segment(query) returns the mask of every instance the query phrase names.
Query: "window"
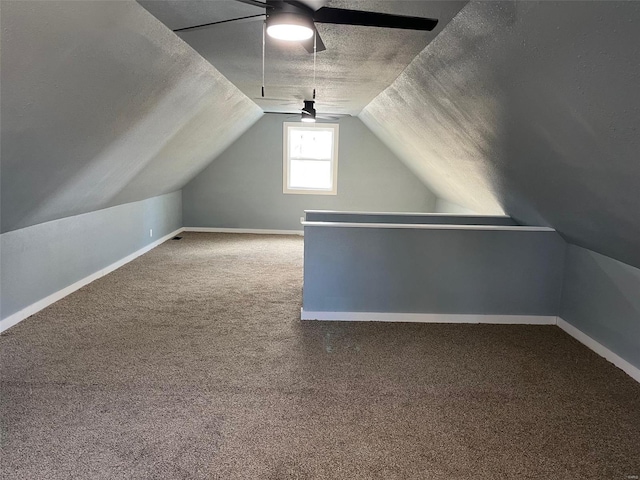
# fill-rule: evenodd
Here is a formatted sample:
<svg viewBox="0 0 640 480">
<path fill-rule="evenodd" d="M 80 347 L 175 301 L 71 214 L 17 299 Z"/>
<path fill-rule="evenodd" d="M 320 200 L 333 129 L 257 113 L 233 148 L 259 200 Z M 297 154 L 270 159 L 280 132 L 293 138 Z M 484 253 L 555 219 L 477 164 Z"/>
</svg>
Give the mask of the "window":
<svg viewBox="0 0 640 480">
<path fill-rule="evenodd" d="M 313 124 L 284 122 L 283 194 L 314 194 L 337 195 L 338 138 L 338 124 Z"/>
</svg>

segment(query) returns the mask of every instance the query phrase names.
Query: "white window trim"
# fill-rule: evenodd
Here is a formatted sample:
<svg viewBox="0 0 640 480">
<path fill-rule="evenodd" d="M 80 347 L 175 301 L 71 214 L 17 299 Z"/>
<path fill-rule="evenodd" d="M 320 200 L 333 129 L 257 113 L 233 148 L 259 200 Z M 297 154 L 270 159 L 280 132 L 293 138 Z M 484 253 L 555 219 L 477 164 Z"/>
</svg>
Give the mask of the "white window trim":
<svg viewBox="0 0 640 480">
<path fill-rule="evenodd" d="M 316 123 L 290 122 L 283 122 L 283 194 L 290 194 L 327 195 L 337 195 L 338 165 L 339 125 L 330 123 Z M 289 148 L 288 133 L 290 128 L 333 128 L 333 157 L 331 161 L 332 175 L 332 190 L 298 188 L 288 188 L 289 164 Z"/>
</svg>

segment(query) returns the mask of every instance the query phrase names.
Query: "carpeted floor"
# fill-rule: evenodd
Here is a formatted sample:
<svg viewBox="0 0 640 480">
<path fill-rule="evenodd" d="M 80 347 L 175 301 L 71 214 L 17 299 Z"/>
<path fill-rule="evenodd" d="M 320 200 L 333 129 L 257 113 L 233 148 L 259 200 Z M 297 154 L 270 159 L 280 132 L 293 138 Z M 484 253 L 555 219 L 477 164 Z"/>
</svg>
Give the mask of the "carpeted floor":
<svg viewBox="0 0 640 480">
<path fill-rule="evenodd" d="M 630 479 L 640 475 L 640 385 L 553 326 L 513 326 L 300 322 L 303 239 L 292 237 L 186 233 L 181 241 L 170 241 L 15 326 L 0 336 L 2 423 L 1 477 L 9 479 L 184 479 L 213 478 L 226 479 Z"/>
</svg>

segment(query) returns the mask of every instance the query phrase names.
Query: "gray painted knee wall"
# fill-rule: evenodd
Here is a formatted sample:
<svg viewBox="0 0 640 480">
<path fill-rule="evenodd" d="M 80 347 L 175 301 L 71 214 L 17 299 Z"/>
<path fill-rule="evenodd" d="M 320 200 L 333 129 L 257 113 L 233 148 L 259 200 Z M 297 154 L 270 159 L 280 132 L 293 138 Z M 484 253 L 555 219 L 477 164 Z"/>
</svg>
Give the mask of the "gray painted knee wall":
<svg viewBox="0 0 640 480">
<path fill-rule="evenodd" d="M 631 266 L 584 248 L 569 244 L 567 251 L 560 317 L 637 368 L 640 368 L 640 269 Z"/>
<path fill-rule="evenodd" d="M 182 227 L 181 191 L 171 193 L 136 202 L 52 221 L 0 234 L 0 321 L 18 312 L 126 257 Z M 149 236 L 152 228 L 154 236 Z"/>
<path fill-rule="evenodd" d="M 403 228 L 378 227 L 305 225 L 304 282 L 303 307 L 306 312 L 372 312 L 495 315 L 557 316 L 559 310 L 565 247 L 565 241 L 554 231 L 514 230 L 528 227 L 497 227 L 433 226 L 418 228 L 406 224 Z"/>
</svg>

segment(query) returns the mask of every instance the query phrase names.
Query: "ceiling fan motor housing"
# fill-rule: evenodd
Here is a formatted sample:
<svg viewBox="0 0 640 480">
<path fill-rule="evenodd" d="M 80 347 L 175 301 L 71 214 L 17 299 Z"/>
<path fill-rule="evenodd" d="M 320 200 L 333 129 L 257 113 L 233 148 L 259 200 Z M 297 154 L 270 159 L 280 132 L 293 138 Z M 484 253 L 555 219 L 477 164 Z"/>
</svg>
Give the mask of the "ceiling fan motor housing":
<svg viewBox="0 0 640 480">
<path fill-rule="evenodd" d="M 307 7 L 300 3 L 291 3 L 280 0 L 267 0 L 266 5 L 270 8 L 267 8 L 267 15 L 290 14 L 309 17 L 308 18 L 313 21 L 313 10 Z"/>
<path fill-rule="evenodd" d="M 304 106 L 301 112 L 301 120 L 304 122 L 314 122 L 316 118 L 316 111 L 314 107 L 314 101 L 304 100 Z"/>
</svg>

